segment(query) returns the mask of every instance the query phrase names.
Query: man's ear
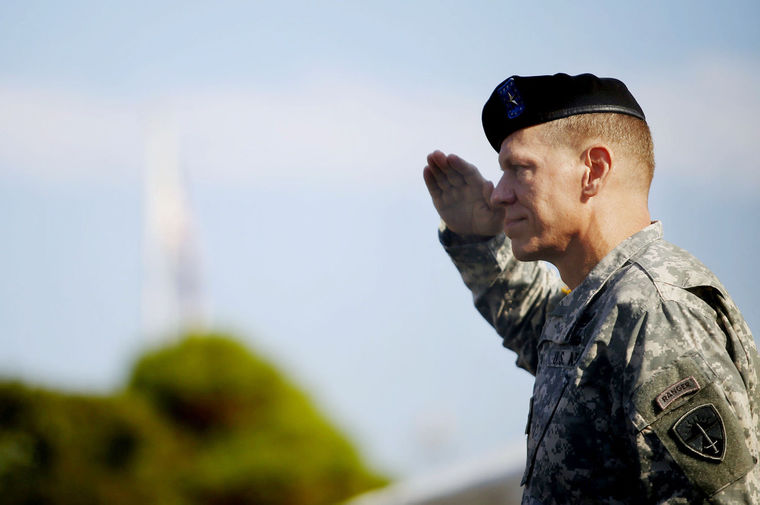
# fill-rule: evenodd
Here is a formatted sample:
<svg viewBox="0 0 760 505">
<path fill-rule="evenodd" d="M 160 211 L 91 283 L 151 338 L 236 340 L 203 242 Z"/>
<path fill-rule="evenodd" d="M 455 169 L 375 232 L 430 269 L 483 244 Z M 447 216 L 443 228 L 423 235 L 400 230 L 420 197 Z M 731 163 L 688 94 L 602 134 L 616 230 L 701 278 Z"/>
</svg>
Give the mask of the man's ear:
<svg viewBox="0 0 760 505">
<path fill-rule="evenodd" d="M 582 195 L 585 199 L 591 197 L 596 196 L 606 182 L 612 167 L 612 155 L 609 149 L 603 145 L 596 145 L 585 150 L 583 154 L 583 162 L 586 168 L 582 182 Z"/>
</svg>

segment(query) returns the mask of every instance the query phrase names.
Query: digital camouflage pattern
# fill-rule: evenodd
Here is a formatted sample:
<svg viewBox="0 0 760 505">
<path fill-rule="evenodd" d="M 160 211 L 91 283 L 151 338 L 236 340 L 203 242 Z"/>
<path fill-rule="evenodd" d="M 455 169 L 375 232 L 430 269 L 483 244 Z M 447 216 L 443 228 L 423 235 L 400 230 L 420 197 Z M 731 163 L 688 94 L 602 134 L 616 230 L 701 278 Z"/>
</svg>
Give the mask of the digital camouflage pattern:
<svg viewBox="0 0 760 505">
<path fill-rule="evenodd" d="M 661 223 L 656 222 L 620 244 L 604 258 L 578 287 L 569 293 L 556 274 L 540 262 L 517 262 L 504 235 L 472 243 L 441 226 L 440 239 L 473 294 L 476 307 L 504 339 L 504 345 L 517 353 L 517 364 L 536 376 L 528 424 L 527 459 L 523 482 L 523 505 L 578 504 L 723 504 L 760 503 L 759 432 L 758 354 L 749 328 L 716 276 L 690 254 L 663 240 Z"/>
</svg>

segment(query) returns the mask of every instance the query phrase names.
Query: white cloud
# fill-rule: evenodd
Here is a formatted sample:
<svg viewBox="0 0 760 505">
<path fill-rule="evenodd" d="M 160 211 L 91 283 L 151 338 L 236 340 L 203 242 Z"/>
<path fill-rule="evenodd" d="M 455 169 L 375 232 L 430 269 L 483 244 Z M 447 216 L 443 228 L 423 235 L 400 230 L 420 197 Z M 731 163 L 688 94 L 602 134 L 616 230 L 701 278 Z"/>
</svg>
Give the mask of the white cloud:
<svg viewBox="0 0 760 505">
<path fill-rule="evenodd" d="M 0 86 L 0 173 L 15 173 L 51 180 L 78 178 L 118 179 L 134 176 L 142 159 L 142 141 L 138 119 L 133 106 L 106 99 L 101 99 L 53 89 L 32 89 L 10 86 Z"/>
<path fill-rule="evenodd" d="M 479 100 L 440 95 L 426 96 L 409 91 L 396 93 L 356 81 L 335 79 L 306 82 L 300 87 L 276 90 L 240 90 L 188 91 L 156 104 L 117 102 L 52 90 L 26 90 L 0 86 L 0 139 L 0 170 L 48 179 L 105 177 L 120 180 L 140 173 L 143 167 L 146 131 L 156 115 L 170 115 L 179 130 L 181 162 L 192 177 L 204 181 L 245 181 L 255 183 L 278 180 L 328 184 L 366 182 L 395 184 L 412 178 L 419 183 L 426 153 L 435 148 L 474 148 L 466 150 L 486 152 L 479 129 Z"/>
<path fill-rule="evenodd" d="M 358 82 L 332 81 L 307 82 L 303 87 L 261 93 L 225 92 L 177 97 L 174 102 L 183 131 L 184 158 L 190 171 L 202 177 L 244 179 L 258 181 L 280 179 L 310 183 L 370 182 L 375 184 L 413 181 L 419 183 L 427 152 L 436 148 L 477 146 L 478 151 L 484 149 L 479 128 L 479 105 L 454 96 L 424 97 L 413 92 L 395 93 Z"/>
<path fill-rule="evenodd" d="M 658 169 L 661 173 L 685 177 L 717 185 L 746 185 L 757 190 L 760 185 L 760 173 L 757 160 L 757 148 L 760 143 L 760 96 L 757 92 L 760 87 L 760 69 L 741 60 L 707 55 L 699 61 L 673 68 L 665 79 L 661 73 L 646 78 L 635 91 L 644 108 L 653 131 Z"/>
</svg>

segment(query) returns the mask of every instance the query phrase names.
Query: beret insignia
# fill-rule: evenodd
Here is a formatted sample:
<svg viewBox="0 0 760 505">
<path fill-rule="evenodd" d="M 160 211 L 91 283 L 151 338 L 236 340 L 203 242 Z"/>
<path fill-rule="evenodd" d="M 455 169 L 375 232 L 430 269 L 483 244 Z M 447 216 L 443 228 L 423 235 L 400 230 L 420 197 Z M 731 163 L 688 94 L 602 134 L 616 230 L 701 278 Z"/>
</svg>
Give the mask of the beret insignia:
<svg viewBox="0 0 760 505">
<path fill-rule="evenodd" d="M 507 116 L 509 119 L 513 119 L 519 116 L 525 110 L 525 105 L 516 86 L 513 78 L 509 78 L 498 87 L 497 92 L 506 110 Z"/>
</svg>

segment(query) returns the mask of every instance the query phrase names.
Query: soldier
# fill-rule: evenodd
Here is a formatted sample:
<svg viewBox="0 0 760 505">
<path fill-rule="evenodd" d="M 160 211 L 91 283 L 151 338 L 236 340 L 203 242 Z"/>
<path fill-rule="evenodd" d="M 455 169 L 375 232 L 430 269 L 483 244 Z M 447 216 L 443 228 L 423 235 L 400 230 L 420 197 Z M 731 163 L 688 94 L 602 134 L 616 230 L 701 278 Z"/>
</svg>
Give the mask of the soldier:
<svg viewBox="0 0 760 505">
<path fill-rule="evenodd" d="M 501 175 L 496 185 L 484 179 L 477 168 L 457 156 L 436 151 L 428 156 L 423 178 L 442 221 L 438 237 L 472 293 L 476 308 L 499 333 L 505 346 L 517 353 L 517 365 L 536 376 L 529 416 L 523 504 L 638 504 L 760 503 L 758 354 L 748 326 L 719 280 L 693 256 L 663 239 L 662 224 L 649 218 L 648 195 L 654 167 L 653 145 L 642 109 L 621 81 L 589 75 L 510 76 L 496 88 L 484 106 L 482 117 L 486 137 L 499 156 Z M 555 264 L 561 280 L 537 259 Z"/>
</svg>

